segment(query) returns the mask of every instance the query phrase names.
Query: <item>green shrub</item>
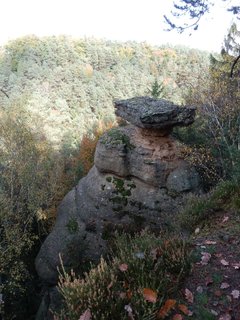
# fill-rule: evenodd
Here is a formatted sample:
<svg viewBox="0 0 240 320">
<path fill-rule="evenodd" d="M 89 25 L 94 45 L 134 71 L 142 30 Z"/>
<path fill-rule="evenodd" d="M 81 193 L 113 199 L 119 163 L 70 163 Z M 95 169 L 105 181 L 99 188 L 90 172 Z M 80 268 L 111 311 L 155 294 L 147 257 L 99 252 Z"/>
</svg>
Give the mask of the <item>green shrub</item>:
<svg viewBox="0 0 240 320">
<path fill-rule="evenodd" d="M 78 225 L 76 218 L 70 217 L 68 222 L 66 226 L 70 234 L 73 234 L 77 232 L 79 228 Z"/>
<path fill-rule="evenodd" d="M 201 223 L 206 219 L 212 216 L 213 214 L 221 209 L 231 209 L 239 211 L 240 209 L 240 200 L 239 202 L 240 194 L 240 186 L 238 182 L 234 181 L 221 181 L 208 195 L 198 196 L 193 196 L 188 199 L 188 203 L 179 215 L 178 219 L 183 227 L 188 229 L 192 231 Z"/>
<path fill-rule="evenodd" d="M 161 246 L 162 257 L 163 265 L 166 271 L 172 273 L 170 274 L 178 275 L 178 279 L 181 279 L 190 269 L 189 248 L 189 244 L 186 242 L 178 238 L 174 237 L 171 239 L 166 239 Z"/>
<path fill-rule="evenodd" d="M 189 198 L 187 203 L 183 210 L 180 213 L 178 218 L 182 227 L 192 231 L 205 219 L 208 217 L 214 208 L 214 204 L 211 201 L 207 196 L 193 196 Z"/>
<path fill-rule="evenodd" d="M 219 183 L 219 184 L 215 189 L 212 195 L 212 199 L 216 202 L 216 207 L 219 206 L 224 209 L 230 209 L 234 210 L 238 212 L 240 211 L 240 201 L 239 203 L 240 195 L 240 184 L 238 180 L 229 180 Z"/>
</svg>

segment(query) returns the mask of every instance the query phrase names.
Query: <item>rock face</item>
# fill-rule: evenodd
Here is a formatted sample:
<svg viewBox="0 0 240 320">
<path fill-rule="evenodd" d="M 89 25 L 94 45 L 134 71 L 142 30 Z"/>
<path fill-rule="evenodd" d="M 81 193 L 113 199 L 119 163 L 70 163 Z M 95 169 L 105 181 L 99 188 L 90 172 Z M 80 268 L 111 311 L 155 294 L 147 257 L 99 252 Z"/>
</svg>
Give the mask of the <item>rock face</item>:
<svg viewBox="0 0 240 320">
<path fill-rule="evenodd" d="M 60 264 L 59 253 L 66 268 L 82 268 L 87 260 L 97 261 L 107 250 L 107 240 L 115 229 L 133 231 L 147 226 L 155 230 L 159 230 L 170 221 L 184 201 L 184 195 L 188 192 L 196 192 L 200 190 L 198 173 L 186 161 L 181 158 L 181 147 L 169 134 L 174 125 L 188 125 L 193 122 L 195 109 L 176 106 L 165 100 L 157 100 L 146 97 L 140 97 L 116 102 L 116 114 L 133 123 L 125 127 L 115 128 L 104 134 L 99 140 L 95 154 L 94 165 L 86 177 L 80 180 L 77 186 L 66 195 L 59 208 L 55 227 L 43 244 L 36 260 L 36 268 L 40 277 L 50 285 L 56 284 L 58 277 L 57 268 Z"/>
</svg>

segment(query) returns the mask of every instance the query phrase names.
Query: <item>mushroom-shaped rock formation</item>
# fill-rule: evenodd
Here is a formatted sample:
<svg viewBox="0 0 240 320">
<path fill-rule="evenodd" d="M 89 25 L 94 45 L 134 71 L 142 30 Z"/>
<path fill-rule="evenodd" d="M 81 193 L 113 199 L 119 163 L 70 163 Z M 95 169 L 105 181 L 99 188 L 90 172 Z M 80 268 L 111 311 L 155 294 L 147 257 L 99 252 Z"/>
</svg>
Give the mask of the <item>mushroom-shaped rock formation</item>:
<svg viewBox="0 0 240 320">
<path fill-rule="evenodd" d="M 114 128 L 104 134 L 99 140 L 95 154 L 94 166 L 89 172 L 87 176 L 81 179 L 76 187 L 67 194 L 60 205 L 55 226 L 43 244 L 36 259 L 36 268 L 41 278 L 50 284 L 56 284 L 58 278 L 59 254 L 61 254 L 64 266 L 81 268 L 82 264 L 87 260 L 97 261 L 106 250 L 107 240 L 115 229 L 135 231 L 147 226 L 155 230 L 160 229 L 171 221 L 173 215 L 177 213 L 185 198 L 185 194 L 189 192 L 196 192 L 200 190 L 198 173 L 181 156 L 181 147 L 169 134 L 174 125 L 190 125 L 194 120 L 195 109 L 177 106 L 165 100 L 158 100 L 146 97 L 139 97 L 115 102 L 116 114 L 132 123 L 124 127 Z"/>
</svg>

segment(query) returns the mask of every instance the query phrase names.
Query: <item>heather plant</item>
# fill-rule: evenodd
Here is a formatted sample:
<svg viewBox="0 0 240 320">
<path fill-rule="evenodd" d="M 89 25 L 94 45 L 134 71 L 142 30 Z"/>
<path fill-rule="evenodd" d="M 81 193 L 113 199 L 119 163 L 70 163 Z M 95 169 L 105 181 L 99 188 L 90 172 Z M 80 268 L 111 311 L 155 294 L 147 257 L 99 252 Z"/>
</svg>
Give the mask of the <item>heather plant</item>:
<svg viewBox="0 0 240 320">
<path fill-rule="evenodd" d="M 62 319 L 79 319 L 80 315 L 87 309 L 90 309 L 94 319 L 117 319 L 117 317 L 120 313 L 117 297 L 114 293 L 114 290 L 116 290 L 117 280 L 115 273 L 111 266 L 107 264 L 107 262 L 102 259 L 97 267 L 94 267 L 86 274 L 84 279 L 78 278 L 73 272 L 69 275 L 64 271 L 64 269 L 59 281 L 59 289 L 64 298 L 65 307 L 59 317 Z"/>
<path fill-rule="evenodd" d="M 91 315 L 93 320 L 98 319 L 102 320 L 119 319 L 156 319 L 159 312 L 164 311 L 164 307 L 170 295 L 174 295 L 181 281 L 189 270 L 190 266 L 190 252 L 189 247 L 183 240 L 175 238 L 170 240 L 164 237 L 159 237 L 145 230 L 139 234 L 132 235 L 122 234 L 117 234 L 112 250 L 112 254 L 108 261 L 101 259 L 100 264 L 93 268 L 83 277 L 77 277 L 74 273 L 68 274 L 63 269 L 61 273 L 59 284 L 59 290 L 64 299 L 64 306 L 61 313 L 55 319 L 62 319 L 77 320 L 82 316 Z"/>
</svg>

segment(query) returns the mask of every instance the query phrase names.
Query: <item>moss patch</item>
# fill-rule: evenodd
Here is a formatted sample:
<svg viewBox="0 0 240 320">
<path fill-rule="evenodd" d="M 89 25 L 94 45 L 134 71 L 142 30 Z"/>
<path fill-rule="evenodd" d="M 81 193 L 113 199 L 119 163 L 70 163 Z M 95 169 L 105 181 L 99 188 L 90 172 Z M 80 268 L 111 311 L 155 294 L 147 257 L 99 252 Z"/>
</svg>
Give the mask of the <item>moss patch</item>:
<svg viewBox="0 0 240 320">
<path fill-rule="evenodd" d="M 136 147 L 132 144 L 131 144 L 129 136 L 128 136 L 122 132 L 122 131 L 117 128 L 113 128 L 104 136 L 101 138 L 101 142 L 104 144 L 109 144 L 114 146 L 121 145 L 130 150 L 135 148 Z"/>
<path fill-rule="evenodd" d="M 70 234 L 72 234 L 76 233 L 79 229 L 77 221 L 75 218 L 71 217 L 68 222 L 66 226 Z"/>
</svg>

